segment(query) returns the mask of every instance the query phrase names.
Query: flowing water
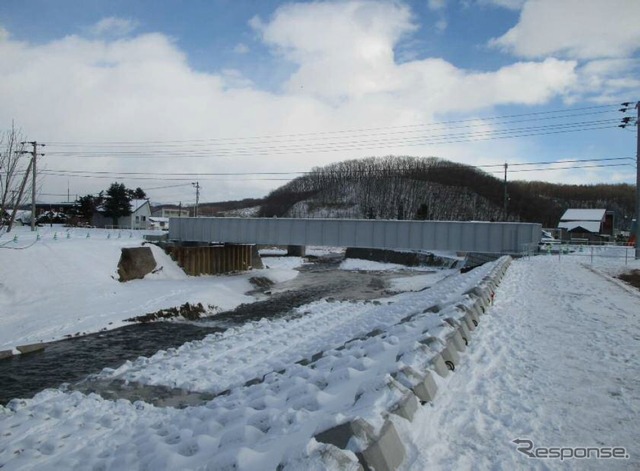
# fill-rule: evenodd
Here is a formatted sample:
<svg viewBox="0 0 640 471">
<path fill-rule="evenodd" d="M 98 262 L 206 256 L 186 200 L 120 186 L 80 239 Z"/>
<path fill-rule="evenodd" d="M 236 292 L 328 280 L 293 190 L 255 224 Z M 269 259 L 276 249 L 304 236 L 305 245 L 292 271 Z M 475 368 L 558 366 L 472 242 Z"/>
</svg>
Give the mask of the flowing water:
<svg viewBox="0 0 640 471">
<path fill-rule="evenodd" d="M 0 360 L 0 404 L 5 404 L 13 398 L 27 398 L 46 388 L 58 387 L 64 383 L 78 383 L 92 373 L 96 373 L 107 367 L 116 368 L 126 361 L 155 354 L 159 350 L 178 347 L 187 342 L 201 339 L 210 334 L 224 331 L 227 327 L 265 318 L 272 318 L 290 315 L 292 309 L 317 299 L 329 296 L 336 299 L 369 299 L 386 296 L 387 278 L 403 276 L 397 272 L 390 273 L 346 272 L 337 269 L 338 258 L 323 258 L 314 263 L 303 266 L 298 277 L 289 282 L 273 287 L 273 292 L 266 300 L 240 305 L 236 309 L 194 322 L 158 322 L 132 325 L 53 343 L 42 351 Z M 114 383 L 112 387 L 114 396 L 123 389 L 122 385 Z M 161 391 L 152 391 L 155 396 L 162 396 Z"/>
</svg>

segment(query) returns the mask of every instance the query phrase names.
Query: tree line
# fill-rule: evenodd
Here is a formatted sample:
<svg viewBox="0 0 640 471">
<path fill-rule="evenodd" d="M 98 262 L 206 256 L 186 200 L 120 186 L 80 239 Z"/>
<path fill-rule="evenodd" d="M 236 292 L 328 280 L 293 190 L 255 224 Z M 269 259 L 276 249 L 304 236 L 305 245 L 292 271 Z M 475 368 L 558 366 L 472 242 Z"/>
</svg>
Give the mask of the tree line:
<svg viewBox="0 0 640 471">
<path fill-rule="evenodd" d="M 78 198 L 73 208 L 72 215 L 88 223 L 92 220 L 93 216 L 96 212 L 101 212 L 104 216 L 112 218 L 114 226 L 118 224 L 117 222 L 120 217 L 124 217 L 131 214 L 131 201 L 134 199 L 146 199 L 146 193 L 139 187 L 135 189 L 128 189 L 123 183 L 113 182 L 106 191 L 101 191 L 97 195 L 89 194 Z"/>
<path fill-rule="evenodd" d="M 541 223 L 546 227 L 555 227 L 564 211 L 569 208 L 604 208 L 615 211 L 617 228 L 625 228 L 634 212 L 635 186 L 625 184 L 615 185 L 560 185 L 541 182 L 507 182 L 508 199 L 506 209 L 504 203 L 504 181 L 477 168 L 436 158 L 422 158 L 407 156 L 389 156 L 344 161 L 313 169 L 309 174 L 297 178 L 270 193 L 264 200 L 260 212 L 261 217 L 334 217 L 400 219 L 516 221 Z"/>
</svg>

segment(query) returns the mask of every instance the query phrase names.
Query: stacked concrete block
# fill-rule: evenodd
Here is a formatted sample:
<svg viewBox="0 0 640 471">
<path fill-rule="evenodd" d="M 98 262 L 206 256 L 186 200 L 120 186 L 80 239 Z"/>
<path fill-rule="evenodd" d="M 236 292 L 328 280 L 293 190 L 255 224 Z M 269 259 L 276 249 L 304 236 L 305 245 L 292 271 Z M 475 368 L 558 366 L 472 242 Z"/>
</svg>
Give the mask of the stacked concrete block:
<svg viewBox="0 0 640 471">
<path fill-rule="evenodd" d="M 392 422 L 387 419 L 377 434 L 373 426 L 360 417 L 355 420 L 338 425 L 316 435 L 315 438 L 318 442 L 327 443 L 343 449 L 347 448 L 355 453 L 365 469 L 373 469 L 377 471 L 389 471 L 397 469 L 402 463 L 406 453 L 405 448 Z"/>
<path fill-rule="evenodd" d="M 396 374 L 396 378 L 400 383 L 409 388 L 420 401 L 422 404 L 433 401 L 437 393 L 438 388 L 429 370 L 425 370 L 424 372 L 420 372 L 410 367 L 405 367 Z"/>
<path fill-rule="evenodd" d="M 434 313 L 444 322 L 434 331 L 424 330 L 424 338 L 417 340 L 414 346 L 399 353 L 396 359 L 398 363 L 398 371 L 390 375 L 386 386 L 400 392 L 400 399 L 387 409 L 387 413 L 412 421 L 420 405 L 435 400 L 438 390 L 432 371 L 444 378 L 460 364 L 460 353 L 464 351 L 472 333 L 479 324 L 481 317 L 492 303 L 496 289 L 511 261 L 510 257 L 501 257 L 488 275 L 473 288 L 465 293 L 463 299 L 444 305 L 434 305 L 404 318 L 399 324 L 417 321 L 423 314 Z M 406 451 L 394 426 L 388 416 L 383 415 L 384 423 L 379 432 L 375 431 L 373 426 L 360 417 L 315 435 L 316 440 L 344 450 L 349 450 L 357 456 L 363 469 L 394 470 L 401 466 L 405 457 Z M 374 331 L 370 335 L 383 336 L 384 332 Z M 349 342 L 341 348 L 349 348 Z"/>
</svg>

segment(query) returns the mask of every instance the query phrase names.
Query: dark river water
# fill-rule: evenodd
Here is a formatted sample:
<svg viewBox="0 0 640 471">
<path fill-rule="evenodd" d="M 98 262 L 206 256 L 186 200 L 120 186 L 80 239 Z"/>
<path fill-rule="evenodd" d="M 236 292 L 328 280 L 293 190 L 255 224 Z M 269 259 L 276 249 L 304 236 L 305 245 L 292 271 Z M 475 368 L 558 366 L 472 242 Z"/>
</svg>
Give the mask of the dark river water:
<svg viewBox="0 0 640 471">
<path fill-rule="evenodd" d="M 178 347 L 187 342 L 201 339 L 210 334 L 223 331 L 228 327 L 263 318 L 272 318 L 290 315 L 291 309 L 318 299 L 330 296 L 337 299 L 360 299 L 377 298 L 386 295 L 387 278 L 403 276 L 398 273 L 369 273 L 347 272 L 336 269 L 337 260 L 326 260 L 304 266 L 297 278 L 280 286 L 275 286 L 274 293 L 265 300 L 239 306 L 234 310 L 218 314 L 214 317 L 195 322 L 160 322 L 132 325 L 50 344 L 44 351 L 21 355 L 0 361 L 0 404 L 5 404 L 14 398 L 29 398 L 45 388 L 58 387 L 64 383 L 77 383 L 93 373 L 99 373 L 104 367 L 117 368 L 127 360 L 133 360 L 141 356 L 150 356 L 161 350 Z"/>
</svg>

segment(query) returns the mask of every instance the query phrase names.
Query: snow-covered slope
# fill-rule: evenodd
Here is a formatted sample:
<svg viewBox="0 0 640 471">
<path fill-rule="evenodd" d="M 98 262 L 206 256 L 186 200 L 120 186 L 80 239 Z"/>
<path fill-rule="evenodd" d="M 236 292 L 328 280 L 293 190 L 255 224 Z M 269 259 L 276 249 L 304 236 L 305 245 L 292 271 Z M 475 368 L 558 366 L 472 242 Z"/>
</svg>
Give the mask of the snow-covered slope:
<svg viewBox="0 0 640 471">
<path fill-rule="evenodd" d="M 443 319 L 458 312 L 457 304 L 474 302 L 465 292 L 485 278 L 499 261 L 436 280 L 418 276 L 407 292 L 374 302 L 314 302 L 299 308 L 300 317 L 254 322 L 99 373 L 97 381 L 121 381 L 142 389 L 163 386 L 210 394 L 198 404 L 182 409 L 125 400 L 106 400 L 95 394 L 47 390 L 28 400 L 17 399 L 0 409 L 0 466 L 4 470 L 37 469 L 221 469 L 343 469 L 356 464 L 357 442 L 347 443 L 346 462 L 331 461 L 330 447 L 315 440 L 314 435 L 334 425 L 361 417 L 379 430 L 389 409 L 406 393 L 398 368 L 428 363 L 435 351 L 421 342 L 428 337 L 438 343 L 450 337 L 454 327 Z M 640 330 L 637 320 L 639 293 L 606 274 L 619 272 L 625 258 L 596 257 L 591 264 L 588 252 L 571 255 L 552 255 L 514 261 L 495 293 L 495 303 L 482 318 L 455 372 L 444 378 L 435 377 L 440 391 L 433 402 L 420 406 L 413 422 L 393 415 L 390 419 L 399 432 L 407 452 L 400 469 L 635 469 L 639 467 L 640 360 L 636 354 Z M 512 439 L 531 439 L 537 447 L 601 446 L 624 447 L 630 458 L 617 460 L 573 459 L 563 462 L 530 458 L 518 451 Z M 188 294 L 204 295 L 167 270 L 164 279 L 139 280 L 137 294 L 145 293 L 149 285 L 162 282 L 165 290 L 175 290 L 174 298 Z M 96 274 L 91 286 L 111 286 L 104 277 Z M 219 293 L 224 293 L 233 278 L 220 277 Z M 69 308 L 78 304 L 77 299 L 60 297 L 58 301 Z M 597 255 L 621 255 L 616 249 L 601 249 Z M 392 375 L 402 385 L 389 387 Z M 640 262 L 629 260 L 629 267 L 640 268 Z M 14 281 L 10 288 L 19 293 L 19 283 Z M 61 241 L 47 241 L 45 248 Z M 441 310 L 428 310 L 436 303 Z"/>
<path fill-rule="evenodd" d="M 20 345 L 56 340 L 78 333 L 86 333 L 123 326 L 125 319 L 190 302 L 230 309 L 255 299 L 244 294 L 252 289 L 248 278 L 267 274 L 259 271 L 223 277 L 214 276 L 188 277 L 159 247 L 151 246 L 157 265 L 158 273 L 147 275 L 146 279 L 120 283 L 117 279 L 117 267 L 122 247 L 140 246 L 143 242 L 141 232 L 76 229 L 41 229 L 39 239 L 25 228 L 0 237 L 0 343 L 0 351 Z M 276 282 L 297 276 L 295 270 L 269 270 L 269 277 Z M 17 241 L 12 241 L 15 233 Z"/>
</svg>

